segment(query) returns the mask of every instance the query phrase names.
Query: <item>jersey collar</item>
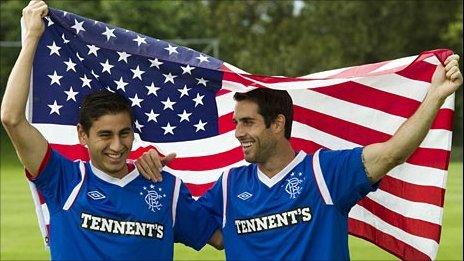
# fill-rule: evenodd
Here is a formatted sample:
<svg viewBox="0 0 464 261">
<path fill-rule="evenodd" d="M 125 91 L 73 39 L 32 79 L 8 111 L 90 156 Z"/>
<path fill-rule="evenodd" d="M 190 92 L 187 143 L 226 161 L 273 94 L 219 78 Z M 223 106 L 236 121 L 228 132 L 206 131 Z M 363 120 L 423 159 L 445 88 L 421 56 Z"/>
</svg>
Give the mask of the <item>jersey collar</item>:
<svg viewBox="0 0 464 261">
<path fill-rule="evenodd" d="M 284 168 L 278 173 L 271 178 L 270 178 L 263 173 L 263 172 L 259 170 L 258 166 L 256 166 L 257 170 L 257 175 L 259 180 L 268 187 L 270 188 L 272 187 L 280 181 L 296 166 L 301 162 L 302 162 L 306 155 L 306 153 L 302 151 L 300 151 L 294 159 Z"/>
<path fill-rule="evenodd" d="M 120 187 L 124 187 L 125 186 L 139 176 L 139 171 L 135 168 L 121 179 L 113 177 L 109 175 L 97 168 L 90 162 L 91 169 L 92 171 L 97 177 L 106 182 L 109 183 L 116 185 Z"/>
</svg>

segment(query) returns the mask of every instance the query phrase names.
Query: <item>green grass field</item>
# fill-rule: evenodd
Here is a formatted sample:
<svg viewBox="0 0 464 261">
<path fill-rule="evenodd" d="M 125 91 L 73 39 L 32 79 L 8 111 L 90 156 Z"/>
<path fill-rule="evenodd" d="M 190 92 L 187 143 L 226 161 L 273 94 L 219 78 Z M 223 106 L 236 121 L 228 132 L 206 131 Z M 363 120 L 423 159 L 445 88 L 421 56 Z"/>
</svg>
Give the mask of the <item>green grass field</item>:
<svg viewBox="0 0 464 261">
<path fill-rule="evenodd" d="M 1 146 L 1 199 L 0 203 L 1 209 L 1 243 L 0 260 L 49 260 L 49 255 L 42 242 L 29 189 L 24 177 L 22 169 L 9 143 L 6 142 L 6 135 L 0 135 L 2 139 Z M 451 163 L 448 177 L 442 234 L 437 260 L 462 260 L 463 254 L 463 206 L 462 188 L 463 182 L 463 163 Z M 350 237 L 350 251 L 352 260 L 396 260 L 394 256 L 363 240 Z M 198 252 L 176 243 L 174 258 L 178 260 L 224 260 L 224 252 L 215 250 L 209 246 Z"/>
</svg>

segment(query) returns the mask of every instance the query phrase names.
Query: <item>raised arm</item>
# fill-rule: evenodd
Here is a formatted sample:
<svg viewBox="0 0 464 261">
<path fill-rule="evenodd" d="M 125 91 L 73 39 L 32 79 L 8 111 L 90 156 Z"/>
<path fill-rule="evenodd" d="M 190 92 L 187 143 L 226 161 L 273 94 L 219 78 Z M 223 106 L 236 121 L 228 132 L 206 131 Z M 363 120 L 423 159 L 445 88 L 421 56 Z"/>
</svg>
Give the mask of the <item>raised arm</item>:
<svg viewBox="0 0 464 261">
<path fill-rule="evenodd" d="M 33 61 L 37 46 L 44 29 L 42 18 L 46 16 L 48 12 L 48 6 L 42 1 L 32 0 L 23 10 L 23 19 L 25 30 L 23 45 L 17 60 L 9 76 L 2 103 L 1 110 L 1 120 L 11 140 L 22 163 L 32 176 L 36 176 L 40 166 L 39 166 L 47 150 L 47 142 L 37 129 L 36 129 L 26 120 L 25 111 L 26 104 L 29 92 L 31 73 Z"/>
<path fill-rule="evenodd" d="M 455 92 L 463 82 L 463 78 L 458 66 L 459 55 L 451 55 L 446 59 L 444 68 L 440 63 L 437 68 L 432 78 L 432 83 L 424 100 L 415 113 L 405 122 L 400 127 L 392 137 L 387 142 L 373 144 L 366 146 L 363 150 L 363 155 L 364 163 L 368 176 L 372 183 L 379 181 L 386 173 L 398 165 L 406 161 L 421 143 L 427 134 L 438 111 L 443 104 L 446 98 Z"/>
</svg>

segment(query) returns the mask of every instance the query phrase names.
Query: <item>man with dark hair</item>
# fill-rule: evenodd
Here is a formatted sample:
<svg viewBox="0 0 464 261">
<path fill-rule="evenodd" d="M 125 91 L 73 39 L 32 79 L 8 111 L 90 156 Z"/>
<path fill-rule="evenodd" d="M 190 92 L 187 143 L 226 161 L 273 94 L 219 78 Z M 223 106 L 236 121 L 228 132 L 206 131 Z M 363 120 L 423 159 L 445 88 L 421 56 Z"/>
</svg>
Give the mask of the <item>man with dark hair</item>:
<svg viewBox="0 0 464 261">
<path fill-rule="evenodd" d="M 456 91 L 463 81 L 458 65 L 459 55 L 450 55 L 444 63 L 445 67 L 438 65 L 433 77 L 427 96 L 417 110 L 396 132 L 388 141 L 348 150 L 333 151 L 324 149 L 319 150 L 312 155 L 294 151 L 288 139 L 291 132 L 292 112 L 292 102 L 287 92 L 267 89 L 257 89 L 244 93 L 235 94 L 236 105 L 234 111 L 233 120 L 236 124 L 235 135 L 241 145 L 245 159 L 250 165 L 230 169 L 223 174 L 216 183 L 199 201 L 215 216 L 217 221 L 222 227 L 226 257 L 232 260 L 349 260 L 348 241 L 348 213 L 358 200 L 377 188 L 379 181 L 394 167 L 406 161 L 425 137 L 439 109 L 447 97 Z M 161 163 L 156 151 L 151 151 L 142 156 L 140 163 L 144 169 Z"/>
<path fill-rule="evenodd" d="M 269 128 L 272 122 L 277 118 L 278 114 L 282 114 L 285 118 L 285 138 L 289 139 L 291 135 L 292 124 L 293 114 L 293 103 L 291 98 L 287 91 L 268 89 L 258 88 L 245 93 L 240 93 L 238 92 L 234 94 L 234 100 L 239 102 L 246 100 L 252 101 L 258 105 L 258 113 L 263 116 L 266 128 Z"/>
<path fill-rule="evenodd" d="M 43 17 L 47 16 L 48 6 L 42 1 L 33 0 L 23 10 L 25 30 L 23 46 L 10 75 L 2 102 L 1 115 L 3 124 L 27 173 L 28 178 L 35 184 L 44 197 L 50 213 L 50 235 L 51 259 L 84 260 L 142 260 L 173 259 L 173 242 L 181 242 L 198 250 L 202 248 L 208 240 L 215 246 L 220 246 L 219 232 L 214 233 L 217 227 L 208 213 L 196 202 L 192 199 L 187 189 L 179 179 L 165 172 L 163 182 L 155 183 L 142 177 L 134 166 L 126 163 L 134 140 L 133 122 L 130 107 L 125 99 L 118 95 L 105 90 L 97 91 L 87 96 L 83 101 L 77 130 L 80 143 L 88 147 L 91 162 L 70 161 L 52 149 L 41 133 L 26 120 L 25 113 L 26 102 L 29 92 L 32 65 L 38 43 L 44 30 Z"/>
</svg>

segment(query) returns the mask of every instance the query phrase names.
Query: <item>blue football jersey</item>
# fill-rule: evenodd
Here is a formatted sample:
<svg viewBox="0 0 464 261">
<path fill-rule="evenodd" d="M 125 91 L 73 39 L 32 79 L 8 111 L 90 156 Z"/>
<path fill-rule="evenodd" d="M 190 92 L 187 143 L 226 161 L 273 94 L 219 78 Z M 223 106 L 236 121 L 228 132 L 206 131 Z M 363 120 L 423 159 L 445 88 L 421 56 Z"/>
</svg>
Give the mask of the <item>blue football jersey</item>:
<svg viewBox="0 0 464 261">
<path fill-rule="evenodd" d="M 181 242 L 198 250 L 203 247 L 218 226 L 207 212 L 191 197 L 189 192 L 179 179 L 167 173 L 163 173 L 163 182 L 155 183 L 145 179 L 134 169 L 121 179 L 114 178 L 95 168 L 91 163 L 73 162 L 65 158 L 53 150 L 49 149 L 38 177 L 32 180 L 43 195 L 49 209 L 50 219 L 50 237 L 51 259 L 96 260 L 171 260 L 173 256 L 173 242 Z"/>
<path fill-rule="evenodd" d="M 228 173 L 224 173 L 212 189 L 207 192 L 199 201 L 203 205 L 216 217 L 216 221 L 222 225 L 226 258 L 232 260 L 242 259 L 253 260 L 342 260 L 349 259 L 348 242 L 348 212 L 357 201 L 376 188 L 368 180 L 361 157 L 362 148 L 358 148 L 351 150 L 335 151 L 321 150 L 312 155 L 307 155 L 303 152 L 299 152 L 292 162 L 272 178 L 268 178 L 255 164 L 231 169 Z"/>
</svg>

